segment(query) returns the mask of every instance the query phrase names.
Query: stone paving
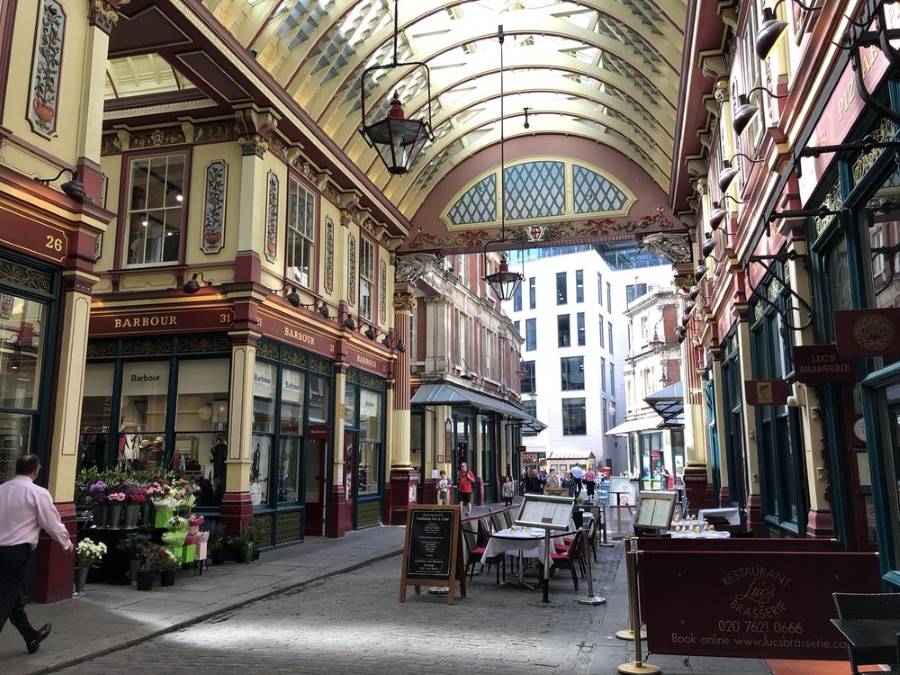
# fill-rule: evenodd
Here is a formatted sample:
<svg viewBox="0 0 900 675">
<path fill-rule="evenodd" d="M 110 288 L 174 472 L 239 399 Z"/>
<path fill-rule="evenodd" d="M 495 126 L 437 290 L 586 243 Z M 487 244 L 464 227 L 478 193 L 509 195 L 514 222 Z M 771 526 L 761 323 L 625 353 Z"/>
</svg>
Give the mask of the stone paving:
<svg viewBox="0 0 900 675">
<path fill-rule="evenodd" d="M 396 675 L 430 673 L 543 673 L 615 673 L 617 665 L 630 659 L 634 648 L 614 637 L 614 631 L 627 626 L 624 567 L 621 563 L 622 543 L 601 550 L 601 562 L 595 567 L 596 591 L 607 596 L 609 605 L 596 607 L 578 605 L 568 572 L 561 572 L 551 583 L 551 605 L 542 605 L 539 593 L 511 588 L 497 589 L 493 584 L 494 573 L 475 576 L 467 595 L 450 608 L 444 597 L 409 593 L 406 604 L 398 604 L 400 558 L 389 558 L 279 594 L 120 651 L 77 664 L 61 673 L 119 673 L 137 667 L 141 672 L 174 674 L 216 671 L 217 675 L 256 673 L 367 673 Z M 661 666 L 666 675 L 708 674 L 725 675 L 764 675 L 770 673 L 762 661 L 652 656 L 649 661 Z M 174 595 L 164 602 L 182 602 Z"/>
</svg>

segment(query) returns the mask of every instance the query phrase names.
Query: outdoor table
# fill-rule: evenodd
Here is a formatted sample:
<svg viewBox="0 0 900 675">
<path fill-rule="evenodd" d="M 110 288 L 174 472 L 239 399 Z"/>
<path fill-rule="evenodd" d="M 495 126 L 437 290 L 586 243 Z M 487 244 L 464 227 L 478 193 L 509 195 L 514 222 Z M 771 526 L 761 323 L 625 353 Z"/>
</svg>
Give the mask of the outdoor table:
<svg viewBox="0 0 900 675">
<path fill-rule="evenodd" d="M 898 657 L 897 648 L 897 633 L 900 633 L 900 620 L 892 619 L 831 619 L 831 621 L 842 634 L 848 643 L 851 654 L 864 665 L 880 663 L 895 665 Z"/>
<path fill-rule="evenodd" d="M 518 573 L 518 578 L 514 583 L 519 586 L 534 590 L 533 586 L 524 581 L 523 558 L 536 558 L 543 562 L 545 555 L 544 531 L 536 528 L 518 528 L 514 530 L 508 528 L 493 533 L 482 556 L 482 563 L 486 563 L 488 559 L 498 555 L 510 553 L 517 553 L 519 558 Z M 512 585 L 514 582 L 508 582 L 504 585 Z"/>
</svg>

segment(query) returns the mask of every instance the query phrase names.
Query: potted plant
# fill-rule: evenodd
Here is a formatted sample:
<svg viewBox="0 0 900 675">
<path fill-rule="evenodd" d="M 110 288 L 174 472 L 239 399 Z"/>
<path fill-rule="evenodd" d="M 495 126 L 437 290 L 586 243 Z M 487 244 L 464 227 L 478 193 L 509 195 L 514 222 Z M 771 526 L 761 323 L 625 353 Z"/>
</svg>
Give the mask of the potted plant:
<svg viewBox="0 0 900 675">
<path fill-rule="evenodd" d="M 103 543 L 96 543 L 89 538 L 80 540 L 76 548 L 76 593 L 79 594 L 83 593 L 86 584 L 88 573 L 92 564 L 103 558 L 107 551 L 107 546 Z"/>
<path fill-rule="evenodd" d="M 118 543 L 117 548 L 128 556 L 129 560 L 129 578 L 132 584 L 136 584 L 137 574 L 141 564 L 141 560 L 150 544 L 150 537 L 144 534 L 133 533 L 128 535 Z"/>
<path fill-rule="evenodd" d="M 158 562 L 160 573 L 160 585 L 163 587 L 174 586 L 175 580 L 176 572 L 180 566 L 180 560 L 173 555 L 167 548 L 161 548 L 158 555 Z"/>
<path fill-rule="evenodd" d="M 114 529 L 118 529 L 120 523 L 126 497 L 124 492 L 119 490 L 108 493 L 107 498 L 109 506 L 107 527 Z"/>
<path fill-rule="evenodd" d="M 162 547 L 156 544 L 151 544 L 146 547 L 143 553 L 140 566 L 137 573 L 137 581 L 136 586 L 138 591 L 151 591 L 153 587 L 153 583 L 155 578 L 160 571 L 161 566 L 160 551 Z"/>
<path fill-rule="evenodd" d="M 132 483 L 126 486 L 125 495 L 126 499 L 125 512 L 125 528 L 132 529 L 137 528 L 141 518 L 143 505 L 146 503 L 146 495 L 145 488 L 139 484 Z"/>
<path fill-rule="evenodd" d="M 209 539 L 207 548 L 208 554 L 211 564 L 216 565 L 224 564 L 226 549 L 224 531 L 224 526 L 218 522 L 207 523 Z"/>
<path fill-rule="evenodd" d="M 270 543 L 270 534 L 264 522 L 254 520 L 253 525 L 253 533 L 252 542 L 253 546 L 251 554 L 251 560 L 258 560 L 260 556 L 260 550 Z"/>
<path fill-rule="evenodd" d="M 108 486 L 104 481 L 99 480 L 89 485 L 87 498 L 92 505 L 92 516 L 95 527 L 99 528 L 103 528 L 107 527 L 107 492 Z"/>
</svg>

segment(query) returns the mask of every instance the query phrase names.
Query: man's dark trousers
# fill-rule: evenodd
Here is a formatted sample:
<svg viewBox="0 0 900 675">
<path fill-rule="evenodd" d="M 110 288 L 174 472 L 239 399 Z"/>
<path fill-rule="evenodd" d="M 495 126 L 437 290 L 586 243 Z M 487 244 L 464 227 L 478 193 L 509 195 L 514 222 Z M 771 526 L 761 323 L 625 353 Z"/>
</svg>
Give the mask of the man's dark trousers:
<svg viewBox="0 0 900 675">
<path fill-rule="evenodd" d="M 25 612 L 25 594 L 28 577 L 30 573 L 32 550 L 29 543 L 13 546 L 0 546 L 0 631 L 8 620 L 18 630 L 26 642 L 36 639 L 38 635 L 37 631 L 32 627 Z"/>
</svg>

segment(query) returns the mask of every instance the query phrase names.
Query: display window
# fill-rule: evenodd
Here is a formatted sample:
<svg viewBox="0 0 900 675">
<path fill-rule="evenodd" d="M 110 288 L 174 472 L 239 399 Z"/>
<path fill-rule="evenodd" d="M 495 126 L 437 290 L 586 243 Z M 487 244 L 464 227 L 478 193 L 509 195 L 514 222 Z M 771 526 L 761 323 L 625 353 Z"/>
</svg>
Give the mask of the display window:
<svg viewBox="0 0 900 675">
<path fill-rule="evenodd" d="M 53 296 L 58 288 L 54 273 L 5 256 L 0 259 L 0 483 L 13 476 L 16 458 L 27 452 L 41 452 L 47 442 L 46 408 L 48 404 L 49 381 L 52 371 L 47 360 L 52 358 L 53 346 L 47 338 L 55 333 L 51 328 L 55 321 Z"/>
<path fill-rule="evenodd" d="M 119 466 L 126 469 L 155 471 L 172 470 L 195 481 L 201 487 L 197 507 L 217 507 L 224 495 L 227 465 L 230 357 L 231 345 L 227 336 L 194 336 L 89 341 L 82 404 L 78 456 L 78 468 Z"/>
<path fill-rule="evenodd" d="M 345 384 L 344 399 L 345 452 L 345 493 L 354 497 L 355 511 L 355 524 L 357 528 L 376 524 L 382 520 L 380 500 L 383 489 L 385 468 L 384 433 L 385 407 L 384 379 L 350 368 Z"/>
</svg>

